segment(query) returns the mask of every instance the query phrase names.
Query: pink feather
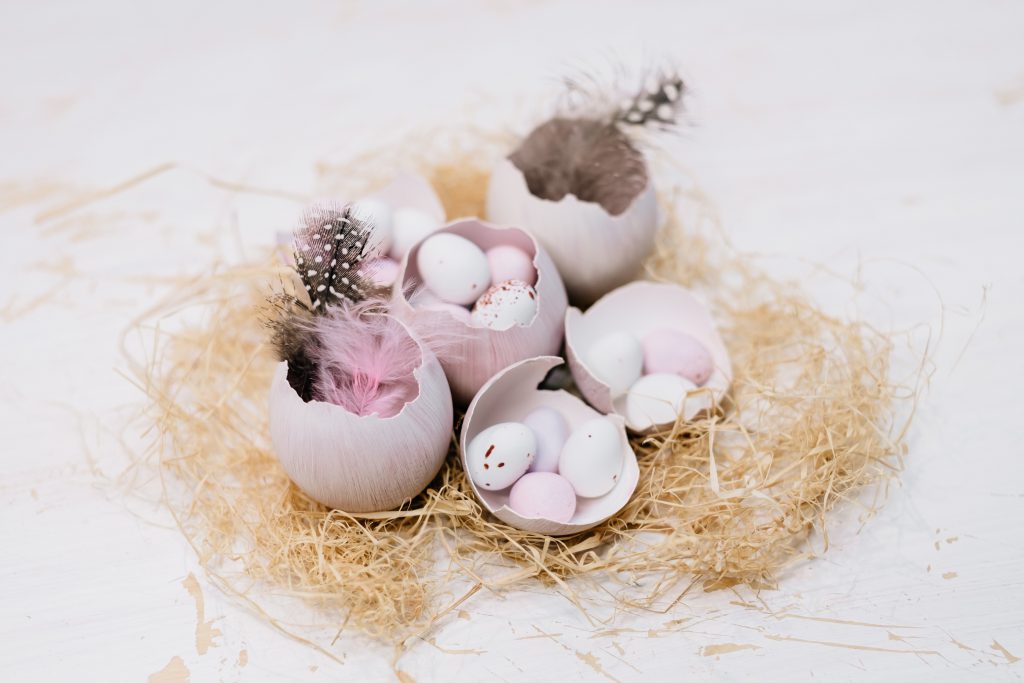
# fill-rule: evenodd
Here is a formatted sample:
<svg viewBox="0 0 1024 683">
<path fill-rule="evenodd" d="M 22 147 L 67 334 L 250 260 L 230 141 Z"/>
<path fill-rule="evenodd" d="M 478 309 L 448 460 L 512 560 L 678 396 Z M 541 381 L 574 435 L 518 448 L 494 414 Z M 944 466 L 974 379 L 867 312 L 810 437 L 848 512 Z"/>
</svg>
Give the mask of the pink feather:
<svg viewBox="0 0 1024 683">
<path fill-rule="evenodd" d="M 328 314 L 314 320 L 320 343 L 314 359 L 317 369 L 313 392 L 314 398 L 339 405 L 357 415 L 377 415 L 385 418 L 397 415 L 406 404 L 418 395 L 418 384 L 413 374 L 423 361 L 420 348 L 403 325 L 393 318 L 380 312 L 380 301 L 366 301 L 361 303 L 333 307 Z"/>
</svg>

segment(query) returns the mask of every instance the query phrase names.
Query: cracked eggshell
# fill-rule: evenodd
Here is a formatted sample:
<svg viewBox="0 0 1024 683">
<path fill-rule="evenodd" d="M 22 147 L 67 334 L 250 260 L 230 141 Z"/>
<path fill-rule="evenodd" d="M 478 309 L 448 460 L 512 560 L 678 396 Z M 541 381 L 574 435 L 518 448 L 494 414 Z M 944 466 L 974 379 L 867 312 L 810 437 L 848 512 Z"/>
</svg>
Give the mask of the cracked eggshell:
<svg viewBox="0 0 1024 683">
<path fill-rule="evenodd" d="M 417 340 L 423 360 L 414 372 L 419 392 L 398 414 L 388 418 L 356 415 L 337 405 L 319 401 L 305 402 L 288 383 L 288 362 L 278 363 L 269 395 L 269 421 L 272 444 L 283 467 L 294 483 L 310 497 L 330 507 L 352 513 L 378 512 L 394 509 L 426 488 L 443 464 L 450 446 L 453 412 L 450 390 L 439 362 L 433 353 Z"/>
<path fill-rule="evenodd" d="M 644 189 L 621 214 L 612 215 L 599 204 L 581 200 L 571 193 L 557 201 L 540 198 L 529 191 L 524 174 L 507 158 L 501 160 L 493 170 L 489 185 L 486 204 L 487 219 L 498 224 L 526 227 L 534 234 L 555 263 L 563 279 L 571 301 L 576 305 L 587 306 L 611 290 L 633 279 L 640 270 L 644 261 L 653 251 L 658 222 L 658 210 L 655 189 L 650 178 Z"/>
<path fill-rule="evenodd" d="M 461 405 L 467 405 L 480 388 L 498 371 L 526 358 L 557 353 L 561 346 L 567 300 L 565 289 L 554 263 L 530 233 L 518 228 L 497 226 L 474 219 L 464 219 L 450 224 L 438 232 L 448 232 L 469 239 L 485 251 L 499 245 L 515 246 L 530 255 L 537 274 L 535 287 L 537 311 L 528 325 L 516 325 L 504 330 L 489 329 L 476 323 L 459 320 L 446 311 L 432 310 L 428 307 L 414 308 L 406 297 L 408 285 L 422 283 L 417 267 L 418 244 L 409 250 L 402 262 L 402 270 L 393 290 L 392 311 L 415 330 L 419 328 L 452 341 L 446 347 L 442 361 L 455 401 Z"/>
<path fill-rule="evenodd" d="M 706 383 L 692 392 L 693 398 L 685 402 L 683 420 L 692 420 L 707 408 L 706 392 L 710 392 L 713 403 L 718 403 L 730 386 L 732 379 L 732 366 L 725 345 L 705 304 L 690 290 L 675 284 L 638 281 L 621 287 L 605 295 L 584 313 L 576 308 L 567 309 L 565 321 L 566 356 L 577 387 L 590 404 L 603 413 L 625 416 L 621 401 L 615 401 L 609 386 L 598 379 L 586 363 L 591 347 L 606 335 L 628 329 L 641 342 L 648 333 L 666 328 L 678 329 L 692 336 L 707 348 L 714 360 L 714 370 Z M 661 423 L 646 429 L 630 424 L 627 419 L 627 427 L 638 433 L 647 433 L 668 427 L 672 423 Z M 705 391 L 703 400 L 695 395 Z"/>
<path fill-rule="evenodd" d="M 520 422 L 535 409 L 545 407 L 559 411 L 566 419 L 570 432 L 584 423 L 601 415 L 577 397 L 563 390 L 541 390 L 537 388 L 550 370 L 564 362 L 559 356 L 541 356 L 520 361 L 499 372 L 483 385 L 467 409 L 460 435 L 460 452 L 464 468 L 468 445 L 476 435 L 492 425 L 504 422 Z M 597 525 L 615 514 L 626 505 L 636 488 L 640 475 L 635 454 L 629 444 L 621 415 L 612 415 L 608 417 L 617 427 L 623 452 L 623 467 L 615 486 L 603 496 L 592 498 L 577 497 L 576 511 L 568 522 L 558 522 L 550 519 L 523 517 L 508 506 L 510 490 L 490 491 L 478 487 L 470 480 L 474 492 L 485 508 L 503 522 L 527 531 L 557 536 L 578 533 Z"/>
</svg>

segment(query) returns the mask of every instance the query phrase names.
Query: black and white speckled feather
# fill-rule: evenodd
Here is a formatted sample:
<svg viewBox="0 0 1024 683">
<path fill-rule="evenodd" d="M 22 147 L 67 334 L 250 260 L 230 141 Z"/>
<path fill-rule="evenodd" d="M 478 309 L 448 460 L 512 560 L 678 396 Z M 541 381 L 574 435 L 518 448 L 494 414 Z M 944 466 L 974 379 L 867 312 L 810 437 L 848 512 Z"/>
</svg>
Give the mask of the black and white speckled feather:
<svg viewBox="0 0 1024 683">
<path fill-rule="evenodd" d="M 361 273 L 364 258 L 367 256 L 373 227 L 357 215 L 351 206 L 338 203 L 321 203 L 311 207 L 304 212 L 301 225 L 296 231 L 293 243 L 296 270 L 309 297 L 312 311 L 323 314 L 328 306 L 343 302 L 353 303 L 364 299 L 374 288 L 372 281 Z"/>
</svg>

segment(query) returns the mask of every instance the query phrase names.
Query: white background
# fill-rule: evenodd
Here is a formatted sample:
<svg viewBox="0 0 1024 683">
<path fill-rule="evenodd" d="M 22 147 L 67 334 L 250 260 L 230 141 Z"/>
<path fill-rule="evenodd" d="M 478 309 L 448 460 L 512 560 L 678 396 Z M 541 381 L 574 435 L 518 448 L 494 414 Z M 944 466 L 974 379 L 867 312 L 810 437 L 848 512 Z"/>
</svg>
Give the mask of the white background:
<svg viewBox="0 0 1024 683">
<path fill-rule="evenodd" d="M 776 591 L 693 591 L 671 614 L 621 615 L 613 632 L 595 630 L 565 599 L 548 591 L 478 595 L 402 655 L 396 666 L 414 680 L 490 680 L 1014 680 L 1024 673 L 1024 452 L 1019 383 L 1023 380 L 1024 124 L 1024 5 L 1016 1 L 792 3 L 644 3 L 511 1 L 425 3 L 4 2 L 0 9 L 0 434 L 0 669 L 5 680 L 141 680 L 170 666 L 161 680 L 228 680 L 393 680 L 392 649 L 347 636 L 334 645 L 340 664 L 277 633 L 212 587 L 164 510 L 94 476 L 87 455 L 117 472 L 120 431 L 143 399 L 119 374 L 118 336 L 136 314 L 165 292 L 164 276 L 201 271 L 220 254 L 236 260 L 292 220 L 296 202 L 230 191 L 206 176 L 307 195 L 318 192 L 317 164 L 345 158 L 421 125 L 474 123 L 522 130 L 545 108 L 558 75 L 617 56 L 631 65 L 671 54 L 694 89 L 683 161 L 715 204 L 731 241 L 741 250 L 776 255 L 761 263 L 778 274 L 793 274 L 806 259 L 865 284 L 854 308 L 848 289 L 823 284 L 817 294 L 830 310 L 855 312 L 886 328 L 931 330 L 934 371 L 910 436 L 906 469 L 879 515 L 865 521 L 854 507 L 834 517 L 830 552 L 785 573 Z M 47 213 L 169 161 L 177 166 L 112 197 L 60 214 Z M 194 572 L 205 600 L 203 615 L 183 582 Z M 206 621 L 219 632 L 205 653 L 195 634 Z"/>
</svg>

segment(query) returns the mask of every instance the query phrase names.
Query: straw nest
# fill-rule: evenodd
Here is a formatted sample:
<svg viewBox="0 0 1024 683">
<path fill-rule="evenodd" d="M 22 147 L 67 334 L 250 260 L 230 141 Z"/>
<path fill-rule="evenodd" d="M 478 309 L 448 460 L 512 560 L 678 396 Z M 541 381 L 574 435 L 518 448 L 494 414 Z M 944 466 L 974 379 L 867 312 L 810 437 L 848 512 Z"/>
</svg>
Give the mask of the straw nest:
<svg viewBox="0 0 1024 683">
<path fill-rule="evenodd" d="M 166 503 L 212 578 L 262 611 L 260 593 L 288 594 L 323 608 L 343 626 L 398 642 L 425 629 L 479 588 L 512 591 L 534 584 L 556 585 L 570 598 L 596 592 L 633 606 L 654 605 L 686 583 L 770 585 L 787 564 L 808 554 L 808 532 L 819 529 L 827 549 L 826 512 L 865 485 L 878 483 L 898 469 L 912 394 L 889 381 L 891 338 L 864 323 L 827 315 L 797 284 L 775 281 L 714 239 L 713 214 L 695 189 L 676 188 L 660 196 L 667 217 L 647 276 L 696 288 L 705 293 L 719 322 L 735 367 L 735 383 L 724 410 L 700 422 L 632 441 L 640 463 L 640 481 L 632 501 L 615 517 L 584 534 L 558 539 L 518 531 L 487 515 L 472 495 L 454 446 L 444 466 L 428 490 L 395 512 L 356 516 L 328 509 L 304 496 L 289 480 L 269 446 L 266 399 L 274 364 L 258 314 L 272 283 L 286 271 L 268 255 L 264 264 L 219 268 L 181 286 L 139 324 L 152 338 L 153 355 L 132 365 L 151 402 L 149 411 Z M 450 217 L 481 213 L 488 175 L 473 152 L 423 167 L 441 194 Z M 320 174 L 328 185 L 344 168 L 323 167 Z M 608 589 L 609 582 L 632 586 L 631 597 Z"/>
</svg>

